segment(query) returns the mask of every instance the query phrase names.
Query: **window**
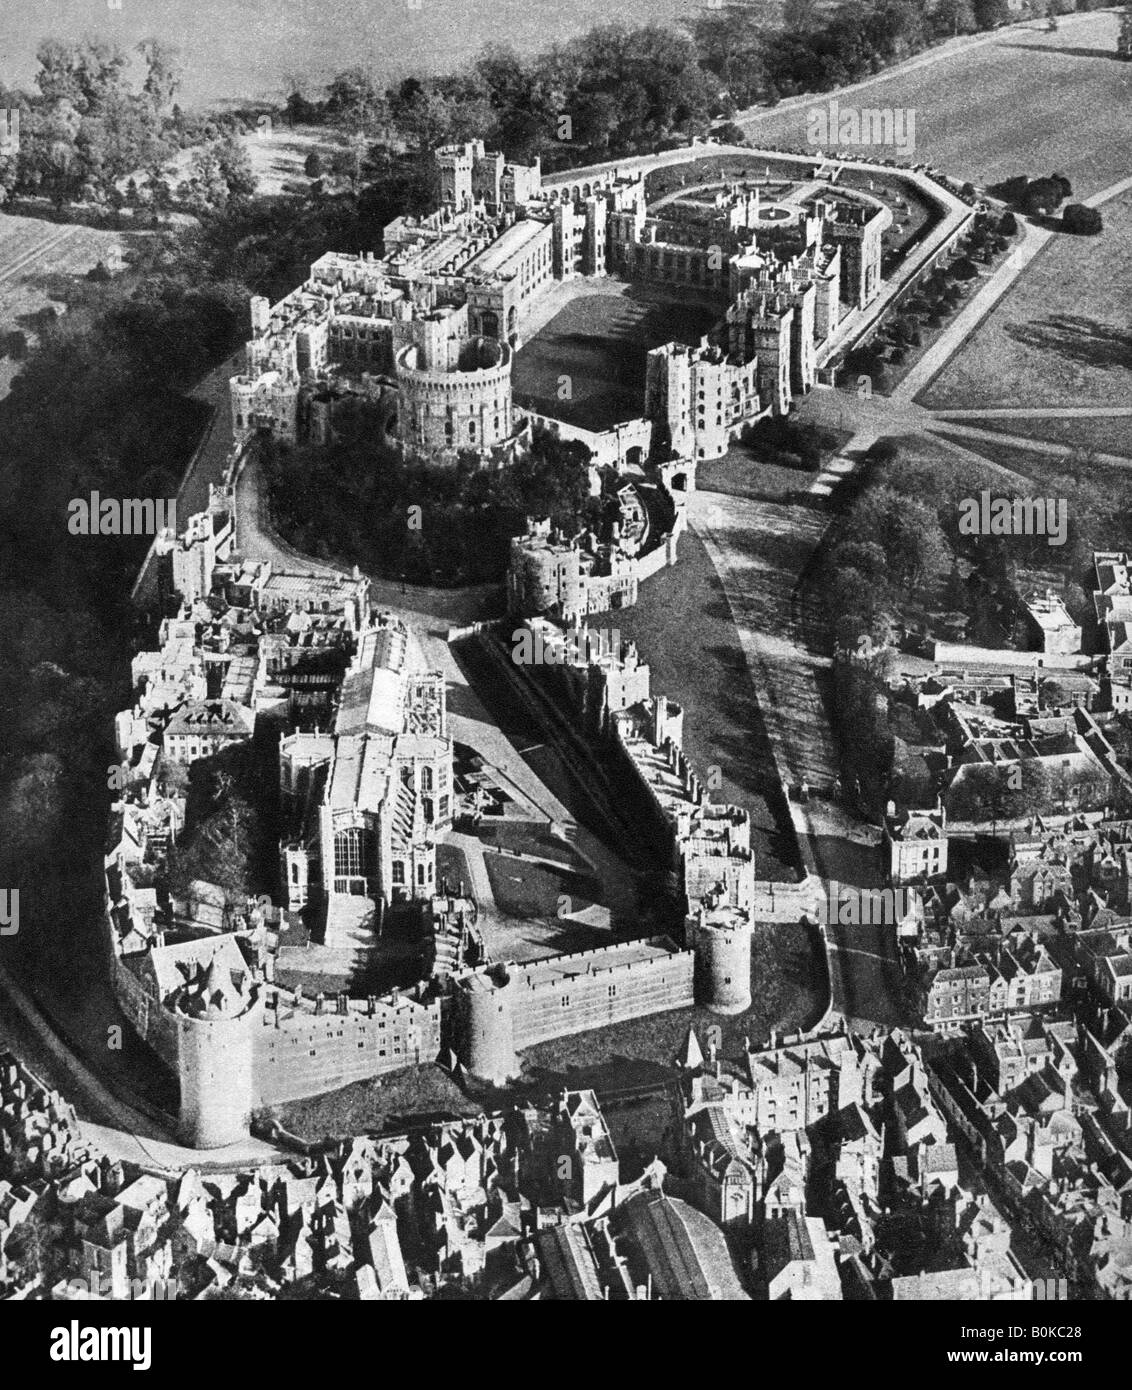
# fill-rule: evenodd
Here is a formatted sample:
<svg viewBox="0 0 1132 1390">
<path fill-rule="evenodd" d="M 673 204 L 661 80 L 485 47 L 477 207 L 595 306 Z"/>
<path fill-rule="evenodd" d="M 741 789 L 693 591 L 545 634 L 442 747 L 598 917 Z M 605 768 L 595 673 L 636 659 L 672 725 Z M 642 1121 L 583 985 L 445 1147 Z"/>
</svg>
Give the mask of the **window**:
<svg viewBox="0 0 1132 1390">
<path fill-rule="evenodd" d="M 371 851 L 372 835 L 361 827 L 350 827 L 337 833 L 335 837 L 334 850 L 335 876 L 340 878 L 368 876 Z"/>
<path fill-rule="evenodd" d="M 405 864 L 398 860 L 393 862 L 392 869 L 392 880 L 395 885 L 404 885 L 405 881 Z"/>
</svg>

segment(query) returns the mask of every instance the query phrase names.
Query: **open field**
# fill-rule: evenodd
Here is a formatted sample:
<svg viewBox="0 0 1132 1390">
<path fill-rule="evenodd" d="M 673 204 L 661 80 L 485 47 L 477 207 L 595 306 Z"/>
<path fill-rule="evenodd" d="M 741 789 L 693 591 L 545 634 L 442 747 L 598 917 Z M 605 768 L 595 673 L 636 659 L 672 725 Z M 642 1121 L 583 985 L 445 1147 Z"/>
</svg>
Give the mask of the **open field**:
<svg viewBox="0 0 1132 1390">
<path fill-rule="evenodd" d="M 1126 194 L 1102 209 L 1106 228 L 1095 237 L 1057 236 L 1035 260 L 921 397 L 919 402 L 933 409 L 1081 405 L 1132 405 L 1132 334 L 1129 330 L 1126 304 L 1116 292 L 1132 256 L 1132 195 Z M 1037 421 L 1018 421 L 1032 429 L 1017 431 L 1044 438 Z"/>
<path fill-rule="evenodd" d="M 1132 418 L 1115 416 L 1088 418 L 1066 417 L 972 419 L 958 422 L 990 433 L 1048 442 L 1069 448 L 1132 456 Z M 962 441 L 969 448 L 980 449 L 975 440 L 967 438 Z"/>
<path fill-rule="evenodd" d="M 0 213 L 0 334 L 21 329 L 33 346 L 36 339 L 28 324 L 30 317 L 49 305 L 63 306 L 50 293 L 52 276 L 81 276 L 110 254 L 112 248 L 124 248 L 123 234 Z M 0 362 L 0 397 L 6 394 L 13 378 L 19 370 L 19 364 L 5 357 Z"/>
<path fill-rule="evenodd" d="M 519 349 L 512 374 L 515 400 L 541 413 L 590 429 L 603 429 L 640 414 L 644 404 L 646 357 L 650 349 L 673 340 L 695 345 L 722 317 L 722 309 L 657 287 L 609 281 L 607 290 L 573 300 Z M 569 378 L 569 399 L 560 399 L 561 378 Z"/>
<path fill-rule="evenodd" d="M 304 164 L 310 153 L 318 153 L 325 164 L 330 155 L 349 149 L 349 141 L 328 127 L 289 127 L 284 124 L 263 125 L 260 133 L 246 137 L 244 141 L 258 184 L 257 192 L 264 195 L 276 195 L 295 192 L 304 193 L 309 189 L 311 181 L 304 172 Z"/>
<path fill-rule="evenodd" d="M 1000 443 L 990 438 L 984 440 L 969 436 L 951 435 L 944 429 L 937 432 L 971 453 L 980 456 L 1044 487 L 1053 486 L 1065 473 L 1065 456 L 1038 453 L 1023 446 L 1010 443 Z M 1089 469 L 1089 476 L 1095 483 L 1096 490 L 1103 495 L 1109 494 L 1114 487 L 1124 487 L 1129 477 L 1129 470 L 1110 467 L 1100 463 L 1093 463 Z"/>
<path fill-rule="evenodd" d="M 902 108 L 916 111 L 914 162 L 927 161 L 957 177 L 985 185 L 1018 173 L 1042 174 L 1057 170 L 1068 175 L 1078 193 L 1093 194 L 1127 174 L 1127 108 L 1132 86 L 1132 66 L 1114 58 L 1118 18 L 1107 12 L 1065 22 L 1057 34 L 1042 33 L 1038 27 L 1008 29 L 995 39 L 911 71 L 879 80 L 841 102 L 865 108 Z M 807 103 L 792 109 L 771 113 L 744 124 L 751 141 L 799 148 L 807 143 Z M 872 152 L 883 158 L 896 152 L 877 146 Z M 814 97 L 815 107 L 828 101 L 828 94 Z M 846 146 L 848 155 L 862 148 Z"/>
<path fill-rule="evenodd" d="M 312 152 L 319 153 L 325 166 L 330 157 L 353 148 L 345 137 L 330 126 L 289 126 L 263 115 L 257 130 L 239 137 L 247 152 L 257 181 L 257 194 L 268 196 L 308 193 L 312 182 L 305 173 L 305 161 Z M 162 166 L 176 197 L 191 177 L 196 147 L 189 147 L 178 152 Z M 143 190 L 149 183 L 148 175 L 139 169 L 130 177 L 124 177 L 117 182 L 124 192 L 130 181 Z"/>
</svg>

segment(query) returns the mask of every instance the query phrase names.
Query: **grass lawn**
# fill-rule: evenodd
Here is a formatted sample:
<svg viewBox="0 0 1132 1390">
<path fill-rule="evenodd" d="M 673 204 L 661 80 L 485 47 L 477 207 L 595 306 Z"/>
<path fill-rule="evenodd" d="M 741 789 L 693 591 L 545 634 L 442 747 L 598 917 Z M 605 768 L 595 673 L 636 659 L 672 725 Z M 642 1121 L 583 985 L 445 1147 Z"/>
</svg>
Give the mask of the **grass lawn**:
<svg viewBox="0 0 1132 1390">
<path fill-rule="evenodd" d="M 541 413 L 585 428 L 599 430 L 642 414 L 647 351 L 672 340 L 695 345 L 723 316 L 723 307 L 648 286 L 632 285 L 617 293 L 598 293 L 571 301 L 518 352 L 512 373 L 515 400 Z M 562 378 L 568 378 L 570 399 L 559 399 Z"/>
<path fill-rule="evenodd" d="M 1132 456 L 1132 417 L 1064 418 L 1031 418 L 970 419 L 956 422 L 993 433 L 1043 441 L 1071 448 Z M 969 439 L 968 444 L 977 447 L 974 441 Z M 1051 455 L 1047 462 L 1055 463 Z"/>
<path fill-rule="evenodd" d="M 350 1135 L 367 1131 L 396 1132 L 414 1120 L 449 1118 L 479 1113 L 479 1106 L 468 1099 L 438 1065 L 423 1065 L 390 1073 L 383 1077 L 355 1083 L 326 1094 L 273 1107 L 267 1112 L 288 1131 L 311 1143 L 325 1137 Z"/>
<path fill-rule="evenodd" d="M 489 852 L 483 856 L 497 909 L 506 916 L 526 919 L 557 920 L 560 901 L 565 898 L 570 900 L 570 910 L 579 911 L 582 905 L 600 901 L 600 887 L 590 878 L 564 871 L 558 872 L 542 864 L 534 864 L 507 856 Z"/>
<path fill-rule="evenodd" d="M 969 452 L 983 457 L 1021 475 L 1039 480 L 1060 476 L 1065 471 L 1062 463 L 1058 458 L 1038 454 L 1019 446 L 955 434 L 951 435 L 948 431 L 941 429 L 934 432 L 942 437 L 948 438 Z M 988 485 L 994 486 L 994 479 L 988 479 Z"/>
<path fill-rule="evenodd" d="M 1063 172 L 1087 196 L 1127 175 L 1127 99 L 1132 76 L 1128 65 L 1114 60 L 1118 16 L 1100 12 L 1083 19 L 1073 18 L 1052 35 L 1041 31 L 1039 21 L 1026 29 L 1008 28 L 990 42 L 902 74 L 887 77 L 841 100 L 865 108 L 902 108 L 916 113 L 915 152 L 910 162 L 928 161 L 958 179 L 986 185 L 1019 173 Z M 792 110 L 769 113 L 748 127 L 749 142 L 805 148 L 809 103 Z M 895 151 L 878 149 L 877 155 L 895 157 Z M 815 106 L 829 100 L 824 94 L 814 98 Z"/>
<path fill-rule="evenodd" d="M 800 466 L 791 466 L 758 457 L 754 448 L 735 442 L 722 459 L 703 461 L 697 464 L 697 487 L 701 490 L 757 500 L 789 501 L 806 493 L 816 474 Z"/>
<path fill-rule="evenodd" d="M 584 872 L 586 868 L 585 862 L 570 846 L 548 832 L 544 824 L 539 822 L 509 821 L 494 823 L 483 821 L 474 833 L 485 845 L 506 848 L 547 858 L 555 861 L 564 869 Z"/>
<path fill-rule="evenodd" d="M 1105 228 L 1099 236 L 1082 238 L 1059 233 L 1032 263 L 919 400 L 929 408 L 1055 407 L 1059 405 L 1132 405 L 1132 341 L 1124 307 L 1115 291 L 1132 254 L 1132 193 L 1103 208 Z"/>
<path fill-rule="evenodd" d="M 464 851 L 459 846 L 448 843 L 438 843 L 436 850 L 438 892 L 446 881 L 451 891 L 458 892 L 461 888 L 466 895 L 472 892 L 472 878 Z"/>
</svg>

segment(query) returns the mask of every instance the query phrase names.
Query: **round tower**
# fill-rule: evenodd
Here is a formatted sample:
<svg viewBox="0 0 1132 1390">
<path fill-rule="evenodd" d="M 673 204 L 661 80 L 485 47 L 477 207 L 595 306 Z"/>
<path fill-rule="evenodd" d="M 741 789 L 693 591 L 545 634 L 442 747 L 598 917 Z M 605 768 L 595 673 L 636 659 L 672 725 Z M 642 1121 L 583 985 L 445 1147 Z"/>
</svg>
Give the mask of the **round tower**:
<svg viewBox="0 0 1132 1390">
<path fill-rule="evenodd" d="M 234 936 L 223 935 L 212 940 L 204 952 L 196 942 L 179 964 L 186 977 L 184 983 L 166 997 L 165 1006 L 176 1031 L 177 1067 L 180 1089 L 180 1131 L 185 1142 L 197 1148 L 217 1148 L 245 1139 L 256 1100 L 254 1045 L 256 1030 L 262 1026 L 263 994 Z"/>
<path fill-rule="evenodd" d="M 460 980 L 456 992 L 458 1055 L 465 1069 L 473 1075 L 496 1084 L 502 1084 L 520 1072 L 514 1049 L 513 984 L 505 967 L 496 966 Z"/>
<path fill-rule="evenodd" d="M 180 1087 L 180 1132 L 185 1143 L 200 1149 L 218 1148 L 247 1139 L 250 1117 L 255 1105 L 253 1073 L 253 1029 L 260 1025 L 258 1006 L 231 1018 L 193 1018 L 177 1012 L 178 1068 Z"/>
<path fill-rule="evenodd" d="M 688 921 L 695 958 L 695 998 L 697 1003 L 715 1012 L 728 1015 L 744 1012 L 751 1006 L 751 927 L 743 916 L 729 910 L 710 916 L 702 909 Z"/>
<path fill-rule="evenodd" d="M 509 345 L 485 338 L 469 339 L 462 344 L 454 361 L 449 362 L 452 346 L 447 339 L 438 347 L 426 335 L 421 343 L 408 345 L 395 355 L 396 372 L 401 395 L 398 422 L 399 437 L 405 450 L 412 456 L 455 456 L 461 449 L 481 453 L 506 442 L 514 431 L 511 380 L 513 350 Z M 424 329 L 438 327 L 425 319 Z"/>
</svg>

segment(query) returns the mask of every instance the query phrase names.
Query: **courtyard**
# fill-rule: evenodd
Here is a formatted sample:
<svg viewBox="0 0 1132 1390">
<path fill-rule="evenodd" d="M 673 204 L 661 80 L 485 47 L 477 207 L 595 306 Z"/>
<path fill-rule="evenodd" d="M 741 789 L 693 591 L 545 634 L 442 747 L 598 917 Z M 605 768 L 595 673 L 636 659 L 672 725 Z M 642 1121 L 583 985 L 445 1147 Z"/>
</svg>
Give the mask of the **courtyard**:
<svg viewBox="0 0 1132 1390">
<path fill-rule="evenodd" d="M 530 336 L 516 355 L 513 371 L 513 392 L 517 405 L 589 430 L 601 430 L 643 414 L 647 351 L 674 340 L 694 346 L 724 318 L 724 304 L 679 288 L 625 283 L 610 279 L 591 278 L 567 282 L 551 291 Z"/>
</svg>

